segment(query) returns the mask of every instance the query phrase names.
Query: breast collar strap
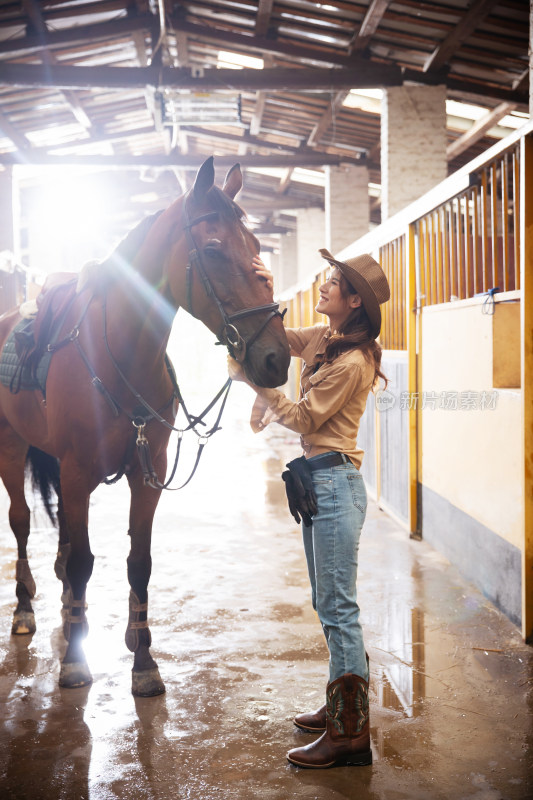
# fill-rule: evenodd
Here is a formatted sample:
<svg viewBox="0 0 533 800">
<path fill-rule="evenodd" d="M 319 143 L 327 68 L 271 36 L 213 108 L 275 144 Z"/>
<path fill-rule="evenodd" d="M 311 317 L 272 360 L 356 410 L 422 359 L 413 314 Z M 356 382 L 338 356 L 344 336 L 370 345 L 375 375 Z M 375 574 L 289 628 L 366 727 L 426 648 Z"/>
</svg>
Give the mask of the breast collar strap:
<svg viewBox="0 0 533 800">
<path fill-rule="evenodd" d="M 219 212 L 214 211 L 199 216 L 190 220 L 187 207 L 188 194 L 185 199 L 183 212 L 185 220 L 184 230 L 186 234 L 189 250 L 186 274 L 187 311 L 194 316 L 192 294 L 192 283 L 195 273 L 202 281 L 206 294 L 215 302 L 223 323 L 222 331 L 218 337 L 219 343 L 226 346 L 231 356 L 240 363 L 244 361 L 248 350 L 258 338 L 271 320 L 277 316 L 282 318 L 287 311 L 280 312 L 278 303 L 271 303 L 242 310 L 231 314 L 227 314 L 212 285 L 204 265 L 201 252 L 195 244 L 192 228 L 202 222 L 217 218 Z M 238 320 L 260 313 L 269 314 L 254 333 L 246 340 L 242 337 L 234 323 Z"/>
</svg>

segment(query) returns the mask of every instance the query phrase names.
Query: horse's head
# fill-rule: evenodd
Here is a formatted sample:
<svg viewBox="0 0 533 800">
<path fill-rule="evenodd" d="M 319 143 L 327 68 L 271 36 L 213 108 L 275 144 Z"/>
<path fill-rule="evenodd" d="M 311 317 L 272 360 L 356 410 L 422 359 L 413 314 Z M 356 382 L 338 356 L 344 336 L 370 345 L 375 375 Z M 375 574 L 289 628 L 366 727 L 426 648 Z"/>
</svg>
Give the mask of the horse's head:
<svg viewBox="0 0 533 800">
<path fill-rule="evenodd" d="M 184 220 L 185 244 L 182 235 L 176 242 L 166 266 L 169 290 L 176 304 L 182 306 L 199 319 L 227 346 L 231 355 L 241 362 L 249 379 L 258 386 L 274 387 L 286 382 L 290 355 L 281 315 L 265 282 L 258 278 L 252 266 L 252 259 L 260 250 L 259 242 L 243 223 L 244 214 L 233 199 L 242 187 L 242 175 L 239 165 L 235 165 L 228 173 L 222 190 L 215 186 L 213 158 L 209 158 L 199 170 L 193 187 L 183 200 L 181 209 Z M 188 253 L 187 267 L 184 278 L 183 264 L 184 244 Z"/>
</svg>

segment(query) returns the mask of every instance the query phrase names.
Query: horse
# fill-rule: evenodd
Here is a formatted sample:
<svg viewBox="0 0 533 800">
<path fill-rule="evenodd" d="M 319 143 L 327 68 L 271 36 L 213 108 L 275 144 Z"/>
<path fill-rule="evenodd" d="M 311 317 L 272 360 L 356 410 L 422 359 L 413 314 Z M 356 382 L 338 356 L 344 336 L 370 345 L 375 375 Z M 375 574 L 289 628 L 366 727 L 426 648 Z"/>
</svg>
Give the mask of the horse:
<svg viewBox="0 0 533 800">
<path fill-rule="evenodd" d="M 166 691 L 156 663 L 150 654 L 151 636 L 148 624 L 148 585 L 150 577 L 152 525 L 167 468 L 167 446 L 181 396 L 165 351 L 172 324 L 179 306 L 203 322 L 241 364 L 250 380 L 261 387 L 275 387 L 286 383 L 290 356 L 281 313 L 268 284 L 256 275 L 251 261 L 261 248 L 256 237 L 244 224 L 245 215 L 234 199 L 244 183 L 238 163 L 228 171 L 222 189 L 216 186 L 213 156 L 201 165 L 191 189 L 163 211 L 140 222 L 108 258 L 82 273 L 69 292 L 62 283 L 63 296 L 58 299 L 52 287 L 41 298 L 35 325 L 46 332 L 45 308 L 60 315 L 54 342 L 44 347 L 51 359 L 44 389 L 23 388 L 16 393 L 0 384 L 0 474 L 9 497 L 9 522 L 17 543 L 16 593 L 18 602 L 13 618 L 13 634 L 32 633 L 36 627 L 31 601 L 36 588 L 26 556 L 31 514 L 25 498 L 25 474 L 28 458 L 49 512 L 51 492 L 57 493 L 58 552 L 55 573 L 64 583 L 64 634 L 67 645 L 60 667 L 59 686 L 70 689 L 91 684 L 92 676 L 82 647 L 87 628 L 85 595 L 94 560 L 88 535 L 89 496 L 99 484 L 125 473 L 130 489 L 128 579 L 130 587 L 126 645 L 133 654 L 132 694 L 146 698 Z M 0 316 L 0 349 L 21 318 L 18 308 Z"/>
</svg>

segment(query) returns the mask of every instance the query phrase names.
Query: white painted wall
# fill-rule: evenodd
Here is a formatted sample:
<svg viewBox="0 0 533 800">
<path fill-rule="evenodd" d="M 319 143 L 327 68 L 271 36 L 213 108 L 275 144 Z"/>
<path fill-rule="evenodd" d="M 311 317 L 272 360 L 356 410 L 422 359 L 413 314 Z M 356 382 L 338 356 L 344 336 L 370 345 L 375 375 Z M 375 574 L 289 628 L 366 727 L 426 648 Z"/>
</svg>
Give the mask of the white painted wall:
<svg viewBox="0 0 533 800">
<path fill-rule="evenodd" d="M 422 314 L 422 385 L 426 395 L 417 399 L 427 405 L 422 411 L 422 483 L 518 548 L 523 550 L 522 511 L 523 503 L 520 459 L 522 419 L 521 412 L 521 390 L 516 388 L 493 388 L 493 333 L 495 317 L 481 313 L 484 298 L 473 299 L 424 308 Z M 437 407 L 442 403 L 453 403 L 453 392 L 457 393 L 457 410 Z M 466 408 L 471 403 L 477 403 L 478 408 Z M 485 400 L 489 405 L 485 408 L 479 407 Z"/>
</svg>

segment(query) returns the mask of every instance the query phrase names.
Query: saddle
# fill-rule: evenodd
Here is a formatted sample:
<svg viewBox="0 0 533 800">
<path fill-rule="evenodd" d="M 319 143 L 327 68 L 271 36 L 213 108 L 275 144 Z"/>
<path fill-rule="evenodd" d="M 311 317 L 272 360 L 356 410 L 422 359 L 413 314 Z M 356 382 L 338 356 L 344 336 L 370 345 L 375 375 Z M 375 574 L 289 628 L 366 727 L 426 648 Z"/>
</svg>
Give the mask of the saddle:
<svg viewBox="0 0 533 800">
<path fill-rule="evenodd" d="M 0 359 L 0 382 L 14 394 L 22 390 L 39 390 L 45 395 L 46 380 L 53 352 L 49 345 L 53 345 L 57 340 L 66 314 L 76 295 L 77 277 L 64 283 L 46 284 L 36 300 L 37 312 L 35 317 L 22 319 L 11 332 L 4 346 Z"/>
</svg>

